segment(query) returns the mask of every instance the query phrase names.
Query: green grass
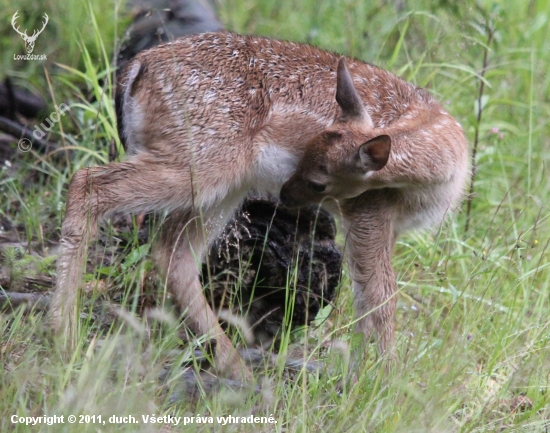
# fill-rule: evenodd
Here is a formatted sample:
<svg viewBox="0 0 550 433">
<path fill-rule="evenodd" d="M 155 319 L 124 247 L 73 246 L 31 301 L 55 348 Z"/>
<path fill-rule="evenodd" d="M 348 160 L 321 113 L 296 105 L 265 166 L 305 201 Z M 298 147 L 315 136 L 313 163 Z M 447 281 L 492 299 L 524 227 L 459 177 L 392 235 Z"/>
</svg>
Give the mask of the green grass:
<svg viewBox="0 0 550 433">
<path fill-rule="evenodd" d="M 291 380 L 279 369 L 270 371 L 261 396 L 234 395 L 227 391 L 192 402 L 168 403 L 182 370 L 176 367 L 192 355 L 174 355 L 180 325 L 168 315 L 162 320 L 143 319 L 121 313 L 108 333 L 98 331 L 91 320 L 83 320 L 78 349 L 67 359 L 60 350 L 61 344 L 45 331 L 42 314 L 0 313 L 0 431 L 116 431 L 118 425 L 70 424 L 31 427 L 11 423 L 11 416 L 66 415 L 115 415 L 170 414 L 180 416 L 273 415 L 278 424 L 230 425 L 192 424 L 162 431 L 263 431 L 294 432 L 319 431 L 418 432 L 547 432 L 550 428 L 550 284 L 549 221 L 550 185 L 547 166 L 550 161 L 550 1 L 465 1 L 259 0 L 227 0 L 218 2 L 221 19 L 232 30 L 311 43 L 378 64 L 431 91 L 463 125 L 471 145 L 478 129 L 477 171 L 469 230 L 465 232 L 465 208 L 439 230 L 409 234 L 400 238 L 393 261 L 399 284 L 397 324 L 398 363 L 389 375 L 372 356 L 367 360 L 356 385 L 339 386 L 354 344 L 352 298 L 347 277 L 336 304 L 337 308 L 320 327 L 293 333 L 283 338 L 282 350 L 316 358 L 325 338 L 339 341 L 326 358 L 334 371 L 319 377 L 300 371 Z M 107 162 L 109 145 L 117 145 L 112 102 L 112 54 L 127 23 L 120 4 L 107 1 L 41 2 L 18 0 L 15 5 L 3 0 L 4 20 L 0 23 L 1 71 L 15 81 L 71 106 L 71 111 L 54 130 L 51 137 L 75 149 L 72 160 L 44 158 L 35 152 L 13 154 L 11 169 L 0 160 L 0 215 L 18 227 L 26 250 L 5 252 L 3 270 L 11 268 L 18 279 L 26 273 L 53 273 L 55 269 L 49 239 L 58 240 L 68 180 L 77 168 Z M 8 21 L 17 8 L 32 26 L 45 10 L 51 19 L 34 52 L 48 54 L 48 62 L 15 62 L 12 54 L 24 52 L 21 41 Z M 129 258 L 123 276 L 119 268 L 104 270 L 114 281 L 129 287 L 124 305 L 131 312 L 140 279 L 150 265 L 140 250 Z M 121 431 L 161 431 L 159 424 L 121 424 Z M 165 366 L 172 366 L 167 389 L 160 386 L 157 376 Z M 485 79 L 481 121 L 477 122 L 480 79 Z M 487 47 L 487 22 L 496 33 Z M 488 68 L 482 73 L 484 50 L 488 50 Z M 95 312 L 85 308 L 88 319 Z M 517 405 L 525 397 L 530 403 Z"/>
</svg>

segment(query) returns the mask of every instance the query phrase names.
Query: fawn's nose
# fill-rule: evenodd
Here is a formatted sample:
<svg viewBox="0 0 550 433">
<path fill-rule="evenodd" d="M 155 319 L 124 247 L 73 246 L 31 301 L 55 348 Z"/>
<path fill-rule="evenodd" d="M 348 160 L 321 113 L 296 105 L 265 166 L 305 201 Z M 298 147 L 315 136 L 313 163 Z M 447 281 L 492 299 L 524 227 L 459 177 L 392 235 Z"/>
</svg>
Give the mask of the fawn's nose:
<svg viewBox="0 0 550 433">
<path fill-rule="evenodd" d="M 279 194 L 279 199 L 283 205 L 289 208 L 294 208 L 298 207 L 303 206 L 303 203 L 300 203 L 296 198 L 294 194 L 292 194 L 292 187 L 289 186 L 285 184 L 281 189 L 281 191 Z"/>
<path fill-rule="evenodd" d="M 289 188 L 284 185 L 281 190 L 280 193 L 279 198 L 282 204 L 287 207 L 295 207 L 295 204 L 291 194 L 290 193 Z"/>
</svg>

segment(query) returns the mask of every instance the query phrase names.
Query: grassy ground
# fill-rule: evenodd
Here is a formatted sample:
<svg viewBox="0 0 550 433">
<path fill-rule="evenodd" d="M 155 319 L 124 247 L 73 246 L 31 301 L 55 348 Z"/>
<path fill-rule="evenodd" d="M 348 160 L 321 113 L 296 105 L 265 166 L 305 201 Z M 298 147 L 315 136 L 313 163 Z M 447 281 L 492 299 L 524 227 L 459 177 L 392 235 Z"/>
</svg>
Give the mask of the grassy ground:
<svg viewBox="0 0 550 433">
<path fill-rule="evenodd" d="M 327 357 L 333 373 L 320 376 L 300 372 L 289 378 L 277 368 L 270 372 L 261 395 L 236 395 L 226 391 L 194 402 L 169 403 L 182 370 L 177 367 L 189 354 L 171 355 L 178 346 L 178 324 L 129 317 L 118 320 L 109 333 L 98 333 L 89 320 L 83 320 L 79 349 L 68 359 L 62 356 L 57 342 L 43 328 L 42 314 L 0 313 L 0 431 L 240 431 L 499 432 L 503 431 L 544 432 L 550 430 L 550 343 L 549 294 L 550 284 L 549 221 L 550 185 L 546 167 L 550 160 L 550 1 L 468 1 L 255 0 L 219 0 L 220 19 L 232 30 L 308 42 L 375 63 L 433 92 L 463 125 L 472 147 L 477 146 L 474 192 L 469 219 L 465 207 L 439 231 L 407 234 L 399 240 L 394 259 L 400 289 L 397 320 L 398 363 L 388 376 L 374 358 L 367 360 L 355 386 L 339 387 L 338 376 L 345 373 L 352 339 L 352 306 L 348 280 L 344 280 L 336 311 L 319 327 L 295 333 L 282 340 L 283 351 L 316 357 L 324 338 L 339 341 Z M 68 179 L 77 168 L 107 162 L 109 144 L 117 144 L 113 115 L 110 59 L 127 21 L 120 4 L 109 1 L 41 2 L 40 9 L 33 1 L 1 2 L 4 18 L 0 24 L 1 72 L 20 84 L 51 96 L 52 104 L 67 103 L 72 109 L 52 131 L 52 138 L 74 148 L 72 160 L 45 158 L 35 152 L 15 153 L 0 164 L 0 213 L 4 232 L 8 223 L 15 227 L 25 250 L 4 249 L 2 269 L 15 280 L 34 273 L 54 273 L 54 241 L 58 239 Z M 30 427 L 11 423 L 11 416 L 45 415 L 110 415 L 171 415 L 192 417 L 194 424 L 170 428 L 168 424 L 68 424 Z M 13 54 L 23 54 L 22 42 L 8 22 L 18 8 L 31 27 L 45 10 L 51 19 L 34 51 L 48 55 L 46 63 L 13 61 Z M 133 293 L 149 264 L 137 252 L 126 268 L 117 267 L 110 276 L 116 280 L 124 268 L 125 283 L 130 287 L 127 305 L 131 310 Z M 216 416 L 247 416 L 273 416 L 277 424 L 216 424 Z M 167 389 L 157 380 L 161 368 L 171 366 Z M 214 424 L 198 424 L 197 416 L 212 416 Z"/>
</svg>

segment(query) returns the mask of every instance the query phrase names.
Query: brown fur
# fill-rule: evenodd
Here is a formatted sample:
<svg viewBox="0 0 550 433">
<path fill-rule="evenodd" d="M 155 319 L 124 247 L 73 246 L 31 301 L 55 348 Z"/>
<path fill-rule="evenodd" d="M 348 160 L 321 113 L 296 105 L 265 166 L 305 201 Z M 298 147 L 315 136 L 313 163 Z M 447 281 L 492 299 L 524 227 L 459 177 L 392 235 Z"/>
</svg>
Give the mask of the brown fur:
<svg viewBox="0 0 550 433">
<path fill-rule="evenodd" d="M 468 147 L 460 125 L 430 97 L 419 89 L 419 99 L 402 99 L 397 90 L 380 96 L 385 99 L 403 103 L 403 112 L 393 121 L 385 123 L 376 119 L 377 112 L 364 105 L 360 93 L 356 90 L 345 60 L 340 59 L 336 98 L 342 109 L 342 114 L 338 120 L 308 144 L 296 171 L 282 188 L 280 195 L 283 202 L 294 206 L 317 202 L 340 214 L 347 237 L 348 262 L 353 282 L 358 319 L 357 327 L 368 339 L 374 331 L 378 337 L 380 353 L 390 352 L 390 358 L 394 357 L 392 347 L 394 336 L 393 318 L 395 313 L 397 288 L 391 261 L 392 252 L 397 236 L 407 229 L 423 227 L 439 223 L 461 198 L 468 169 Z"/>
<path fill-rule="evenodd" d="M 139 53 L 121 74 L 117 91 L 118 118 L 129 156 L 127 161 L 78 171 L 70 183 L 58 265 L 58 277 L 51 315 L 55 328 L 74 338 L 77 327 L 76 292 L 80 284 L 87 241 L 95 236 L 98 220 L 115 212 L 148 212 L 165 210 L 169 215 L 152 255 L 194 332 L 216 338 L 216 366 L 235 377 L 250 376 L 204 298 L 198 278 L 200 259 L 206 247 L 250 190 L 278 192 L 300 163 L 300 170 L 292 179 L 300 191 L 309 191 L 301 182 L 306 176 L 307 159 L 334 158 L 336 162 L 350 157 L 350 150 L 367 137 L 375 140 L 363 148 L 369 170 L 380 170 L 365 183 L 355 170 L 350 177 L 336 171 L 326 174 L 353 185 L 352 199 L 340 201 L 350 239 L 348 247 L 359 316 L 380 307 L 359 322 L 367 335 L 374 326 L 381 338 L 382 351 L 392 344 L 395 282 L 391 265 L 391 254 L 399 220 L 409 207 L 431 207 L 433 199 L 444 201 L 440 206 L 447 209 L 457 197 L 445 197 L 445 189 L 422 203 L 422 198 L 406 199 L 410 182 L 421 190 L 436 183 L 456 185 L 457 192 L 462 186 L 457 167 L 466 170 L 466 146 L 460 127 L 440 107 L 428 93 L 375 66 L 348 59 L 351 75 L 339 67 L 338 84 L 347 79 L 346 91 L 335 102 L 338 56 L 310 46 L 228 33 L 209 33 L 186 38 Z M 379 138 L 378 131 L 384 131 L 404 157 L 398 161 L 389 156 L 389 139 Z M 357 120 L 358 100 L 367 108 L 371 123 Z M 421 135 L 428 131 L 424 144 L 408 138 L 410 133 Z M 437 135 L 428 133 L 435 123 L 443 125 Z M 306 197 L 316 202 L 326 196 Z M 293 201 L 286 187 L 285 199 Z"/>
</svg>

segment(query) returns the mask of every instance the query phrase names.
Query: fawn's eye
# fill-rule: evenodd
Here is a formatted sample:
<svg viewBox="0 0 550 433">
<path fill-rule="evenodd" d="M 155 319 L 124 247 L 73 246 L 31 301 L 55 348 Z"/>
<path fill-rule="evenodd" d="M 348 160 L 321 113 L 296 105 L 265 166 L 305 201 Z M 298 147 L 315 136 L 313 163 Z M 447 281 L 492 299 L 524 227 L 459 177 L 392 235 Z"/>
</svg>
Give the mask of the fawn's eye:
<svg viewBox="0 0 550 433">
<path fill-rule="evenodd" d="M 309 182 L 308 185 L 309 188 L 314 191 L 318 193 L 321 193 L 325 191 L 326 187 L 326 185 L 314 182 Z"/>
</svg>

